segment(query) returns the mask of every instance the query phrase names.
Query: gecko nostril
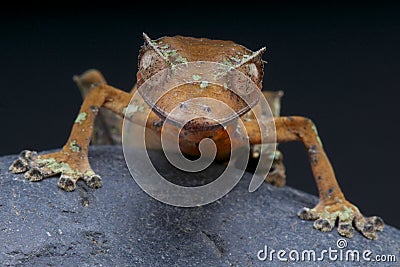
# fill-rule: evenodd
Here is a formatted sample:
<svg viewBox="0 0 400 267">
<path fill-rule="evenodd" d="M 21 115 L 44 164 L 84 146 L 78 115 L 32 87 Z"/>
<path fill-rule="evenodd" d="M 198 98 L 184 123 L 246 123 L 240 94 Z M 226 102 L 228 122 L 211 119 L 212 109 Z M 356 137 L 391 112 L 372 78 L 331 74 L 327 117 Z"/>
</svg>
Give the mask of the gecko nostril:
<svg viewBox="0 0 400 267">
<path fill-rule="evenodd" d="M 204 106 L 203 105 L 202 110 L 208 113 L 212 112 L 211 111 L 211 108 L 208 106 Z"/>
<path fill-rule="evenodd" d="M 186 109 L 187 108 L 187 104 L 185 103 L 180 103 L 179 106 L 180 109 Z"/>
</svg>

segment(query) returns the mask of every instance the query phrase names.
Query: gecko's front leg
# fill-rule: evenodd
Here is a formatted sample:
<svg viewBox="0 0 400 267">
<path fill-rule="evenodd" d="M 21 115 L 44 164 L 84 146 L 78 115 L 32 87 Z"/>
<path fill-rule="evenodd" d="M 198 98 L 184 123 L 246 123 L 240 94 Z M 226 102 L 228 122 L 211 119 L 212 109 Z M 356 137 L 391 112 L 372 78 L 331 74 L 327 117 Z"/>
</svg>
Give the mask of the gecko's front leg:
<svg viewBox="0 0 400 267">
<path fill-rule="evenodd" d="M 331 164 L 324 150 L 315 126 L 313 122 L 309 119 L 302 117 L 278 117 L 274 118 L 276 130 L 276 138 L 278 143 L 297 141 L 302 142 L 308 153 L 311 167 L 319 192 L 319 202 L 313 209 L 304 208 L 297 214 L 301 219 L 308 220 L 315 220 L 314 225 L 315 228 L 324 232 L 331 231 L 337 222 L 339 234 L 348 237 L 353 237 L 353 225 L 366 237 L 370 239 L 376 239 L 376 231 L 381 231 L 383 228 L 383 220 L 375 216 L 367 218 L 363 216 L 357 207 L 346 200 L 338 184 Z M 254 144 L 262 142 L 258 124 L 253 121 L 245 122 L 246 128 L 249 134 L 250 142 Z"/>
<path fill-rule="evenodd" d="M 10 170 L 15 173 L 25 173 L 25 177 L 32 181 L 39 181 L 45 178 L 59 174 L 62 174 L 58 182 L 58 186 L 67 191 L 71 191 L 75 189 L 76 183 L 79 179 L 83 179 L 90 187 L 95 188 L 101 187 L 101 177 L 94 172 L 90 166 L 88 159 L 88 148 L 93 131 L 93 124 L 100 107 L 104 107 L 122 116 L 124 108 L 128 105 L 131 97 L 130 94 L 110 86 L 102 82 L 92 80 L 94 88 L 90 90 L 85 98 L 74 124 L 68 140 L 61 150 L 54 153 L 39 155 L 35 152 L 31 151 L 23 151 L 17 160 L 10 166 Z M 85 76 L 78 77 L 84 81 L 86 79 L 93 79 L 88 72 Z"/>
</svg>

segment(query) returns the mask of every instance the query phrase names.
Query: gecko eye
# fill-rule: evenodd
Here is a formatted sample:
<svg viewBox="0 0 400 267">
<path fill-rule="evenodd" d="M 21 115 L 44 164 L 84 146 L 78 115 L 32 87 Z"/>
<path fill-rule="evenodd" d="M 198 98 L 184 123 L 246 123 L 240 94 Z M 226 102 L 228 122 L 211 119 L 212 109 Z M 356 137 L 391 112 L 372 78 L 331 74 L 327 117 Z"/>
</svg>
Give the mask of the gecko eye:
<svg viewBox="0 0 400 267">
<path fill-rule="evenodd" d="M 251 64 L 246 65 L 248 77 L 249 76 L 251 79 L 256 80 L 259 78 L 259 72 L 255 64 L 253 63 L 249 63 Z"/>
<path fill-rule="evenodd" d="M 167 67 L 167 65 L 163 59 L 153 50 L 146 50 L 139 58 L 139 69 L 138 74 L 140 78 L 138 81 L 139 85 L 140 84 L 151 77 L 155 74 Z"/>
<path fill-rule="evenodd" d="M 237 69 L 241 71 L 260 88 L 261 88 L 262 84 L 263 74 L 263 65 L 261 65 L 260 61 L 255 61 L 257 62 L 252 61 L 254 62 L 249 62 L 246 64 Z"/>
<path fill-rule="evenodd" d="M 149 68 L 154 62 L 155 61 L 156 53 L 150 50 L 146 52 L 145 52 L 143 56 L 141 57 L 139 66 L 140 68 L 145 70 Z"/>
</svg>

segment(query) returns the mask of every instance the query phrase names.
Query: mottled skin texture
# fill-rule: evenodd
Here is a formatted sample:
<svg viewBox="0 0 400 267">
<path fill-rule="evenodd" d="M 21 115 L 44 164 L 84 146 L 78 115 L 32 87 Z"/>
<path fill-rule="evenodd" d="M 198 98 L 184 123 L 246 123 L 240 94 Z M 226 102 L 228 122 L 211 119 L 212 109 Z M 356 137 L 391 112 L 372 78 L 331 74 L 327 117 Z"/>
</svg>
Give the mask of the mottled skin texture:
<svg viewBox="0 0 400 267">
<path fill-rule="evenodd" d="M 25 173 L 25 177 L 33 182 L 61 173 L 58 183 L 59 188 L 69 191 L 74 190 L 78 179 L 82 179 L 92 188 L 101 187 L 101 178 L 91 168 L 88 159 L 88 147 L 93 133 L 95 121 L 101 107 L 123 117 L 134 91 L 128 93 L 108 85 L 99 71 L 91 70 L 79 76 L 75 76 L 74 80 L 83 92 L 85 98 L 71 132 L 70 136 L 62 150 L 51 154 L 39 155 L 30 151 L 23 151 L 9 169 L 15 173 Z M 338 184 L 332 167 L 323 147 L 314 124 L 310 119 L 298 116 L 281 117 L 275 112 L 275 122 L 277 143 L 300 141 L 308 152 L 311 167 L 319 192 L 319 203 L 312 209 L 304 208 L 297 214 L 301 219 L 315 220 L 314 227 L 322 231 L 331 231 L 337 223 L 340 235 L 353 237 L 354 227 L 369 239 L 376 239 L 376 231 L 383 230 L 383 221 L 378 217 L 364 217 L 356 207 L 346 200 Z M 137 73 L 137 82 L 139 86 L 156 73 L 165 68 L 178 64 L 194 61 L 211 61 L 225 64 L 242 72 L 262 90 L 263 68 L 262 54 L 264 49 L 254 52 L 234 42 L 177 36 L 173 37 L 163 37 L 153 42 L 144 34 L 145 43 L 139 54 L 139 69 Z M 158 112 L 152 112 L 148 119 L 136 115 L 135 122 L 142 124 L 156 133 L 160 133 L 161 128 L 170 131 L 177 131 L 177 127 L 163 121 L 171 109 L 194 94 L 201 96 L 216 97 L 236 111 L 245 109 L 246 113 L 251 109 L 240 98 L 230 91 L 215 85 L 210 86 L 205 90 L 200 90 L 198 85 L 189 84 L 176 87 L 158 101 L 156 107 Z M 217 159 L 222 161 L 228 159 L 231 143 L 236 139 L 228 140 L 229 125 L 226 130 L 213 122 L 202 119 L 194 119 L 185 128 L 185 133 L 180 134 L 180 149 L 186 154 L 196 156 L 200 153 L 197 147 L 189 144 L 197 144 L 205 137 L 212 138 L 217 146 Z M 241 115 L 249 117 L 243 121 L 249 136 L 249 141 L 253 148 L 262 143 L 260 131 L 260 126 L 250 113 Z M 266 180 L 279 185 L 284 185 L 284 168 L 280 154 L 277 154 L 274 165 L 278 171 L 269 175 Z M 271 92 L 263 94 L 271 100 Z M 175 92 L 180 97 L 173 97 Z M 142 109 L 149 109 L 147 105 Z M 187 94 L 189 90 L 192 94 Z"/>
</svg>

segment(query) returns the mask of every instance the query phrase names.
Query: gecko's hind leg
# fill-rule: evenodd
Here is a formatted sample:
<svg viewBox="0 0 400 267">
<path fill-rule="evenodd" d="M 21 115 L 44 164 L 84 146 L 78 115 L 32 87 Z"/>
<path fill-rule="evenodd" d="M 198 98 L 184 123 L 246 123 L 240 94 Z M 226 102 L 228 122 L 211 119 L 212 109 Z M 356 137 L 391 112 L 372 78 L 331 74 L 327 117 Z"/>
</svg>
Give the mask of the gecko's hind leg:
<svg viewBox="0 0 400 267">
<path fill-rule="evenodd" d="M 122 142 L 122 125 L 123 119 L 112 111 L 101 107 L 95 120 L 93 127 L 93 135 L 91 139 L 91 145 L 120 145 Z M 81 75 L 77 75 L 73 76 L 73 80 L 78 87 L 81 93 L 83 100 L 86 96 L 92 90 L 94 90 L 97 85 L 103 84 L 107 84 L 105 79 L 101 72 L 95 69 L 89 69 Z"/>
</svg>

